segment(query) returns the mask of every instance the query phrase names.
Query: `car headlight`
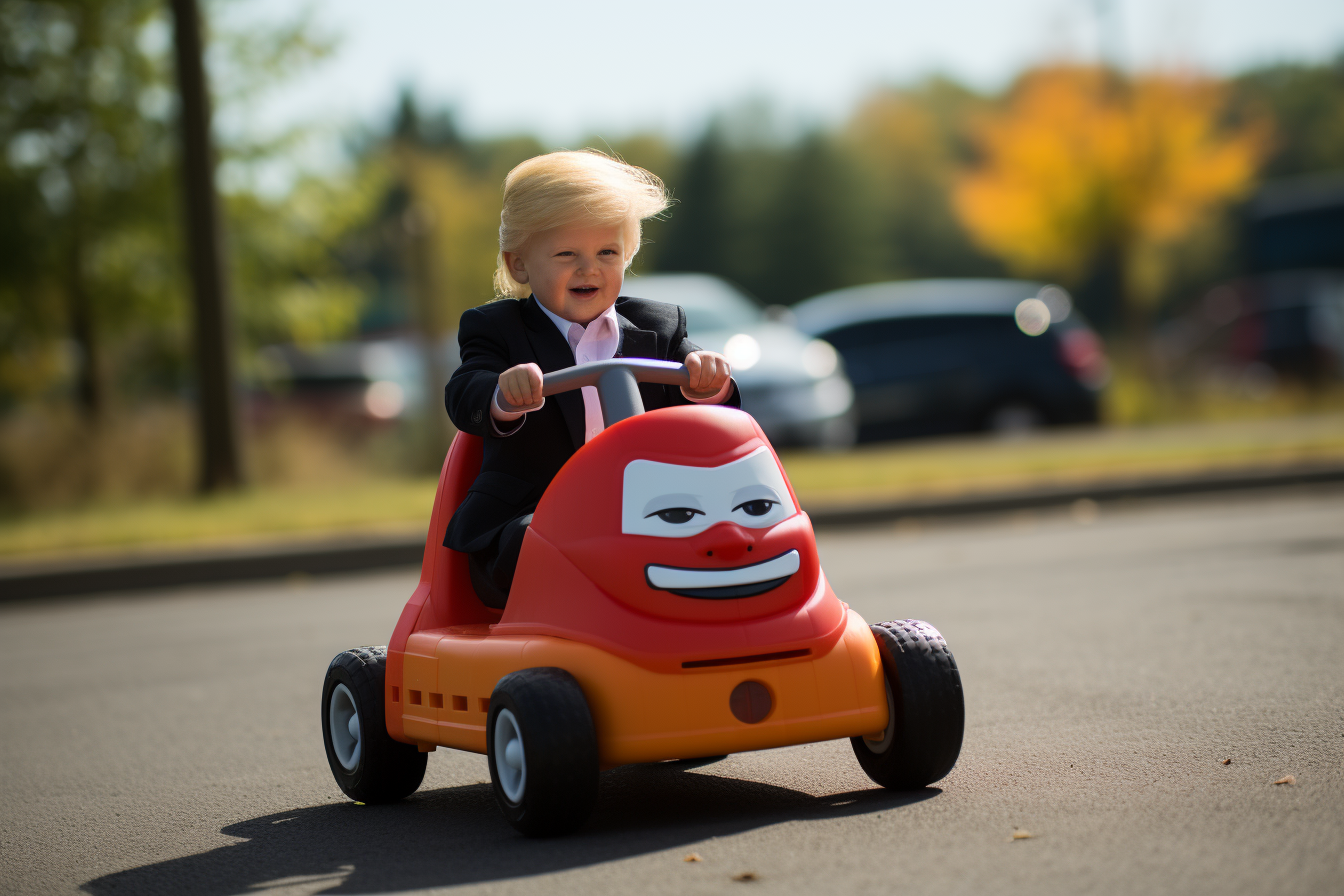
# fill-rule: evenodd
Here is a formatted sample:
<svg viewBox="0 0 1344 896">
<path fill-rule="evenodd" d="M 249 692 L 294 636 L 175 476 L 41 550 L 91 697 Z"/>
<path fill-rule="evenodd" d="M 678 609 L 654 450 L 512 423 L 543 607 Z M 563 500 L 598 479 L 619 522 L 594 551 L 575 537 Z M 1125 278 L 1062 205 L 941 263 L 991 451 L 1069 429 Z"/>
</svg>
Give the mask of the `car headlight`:
<svg viewBox="0 0 1344 896">
<path fill-rule="evenodd" d="M 392 419 L 400 416 L 406 405 L 406 397 L 403 389 L 398 383 L 388 380 L 378 380 L 368 386 L 364 395 L 364 405 L 367 412 L 377 419 Z"/>
<path fill-rule="evenodd" d="M 853 390 L 846 378 L 839 376 L 833 376 L 817 382 L 813 387 L 813 398 L 819 412 L 824 416 L 834 416 L 845 412 L 851 407 L 853 400 Z"/>
<path fill-rule="evenodd" d="M 822 379 L 829 376 L 835 372 L 838 366 L 838 356 L 834 348 L 828 343 L 820 339 L 813 339 L 804 346 L 801 359 L 803 370 L 809 375 L 816 379 Z"/>
<path fill-rule="evenodd" d="M 1028 336 L 1039 336 L 1047 330 L 1052 321 L 1052 314 L 1045 302 L 1038 298 L 1033 297 L 1021 301 L 1015 308 L 1014 317 L 1019 329 Z"/>
<path fill-rule="evenodd" d="M 761 356 L 761 349 L 757 340 L 749 334 L 741 333 L 731 336 L 725 343 L 723 353 L 729 362 L 734 371 L 743 371 L 749 369 L 759 361 Z"/>
</svg>

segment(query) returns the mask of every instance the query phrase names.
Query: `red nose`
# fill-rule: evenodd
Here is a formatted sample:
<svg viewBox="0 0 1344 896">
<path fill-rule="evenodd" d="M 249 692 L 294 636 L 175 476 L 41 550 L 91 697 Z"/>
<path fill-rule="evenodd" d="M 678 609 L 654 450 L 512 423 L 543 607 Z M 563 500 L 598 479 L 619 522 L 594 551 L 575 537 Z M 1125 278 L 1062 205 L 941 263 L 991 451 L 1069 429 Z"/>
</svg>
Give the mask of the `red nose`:
<svg viewBox="0 0 1344 896">
<path fill-rule="evenodd" d="M 737 524 L 729 522 L 720 522 L 704 532 L 697 538 L 697 553 L 701 556 L 724 562 L 745 562 L 754 546 L 754 539 L 747 531 Z"/>
</svg>

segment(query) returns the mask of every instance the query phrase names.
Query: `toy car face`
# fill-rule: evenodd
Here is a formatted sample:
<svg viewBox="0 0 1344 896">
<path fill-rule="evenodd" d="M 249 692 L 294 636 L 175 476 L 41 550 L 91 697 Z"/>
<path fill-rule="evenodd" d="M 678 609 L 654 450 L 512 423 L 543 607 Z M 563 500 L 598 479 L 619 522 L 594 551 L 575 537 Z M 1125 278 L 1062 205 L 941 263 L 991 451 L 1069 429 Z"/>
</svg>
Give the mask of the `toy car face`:
<svg viewBox="0 0 1344 896">
<path fill-rule="evenodd" d="M 774 453 L 748 414 L 728 409 L 697 409 L 696 427 L 688 426 L 687 407 L 649 413 L 618 424 L 619 433 L 604 434 L 575 456 L 550 487 L 532 523 L 592 581 L 609 595 L 644 612 L 669 618 L 735 620 L 772 613 L 806 600 L 819 585 L 819 566 L 809 523 L 800 510 Z M 564 507 L 564 526 L 552 521 Z"/>
<path fill-rule="evenodd" d="M 754 559 L 741 555 L 754 553 L 756 530 L 768 530 L 797 512 L 772 454 L 762 446 L 743 458 L 713 467 L 662 463 L 638 458 L 625 466 L 622 496 L 622 533 L 678 540 L 655 552 L 662 560 L 675 559 L 686 565 L 671 566 L 665 562 L 647 563 L 644 568 L 648 587 L 685 597 L 704 599 L 732 599 L 760 595 L 784 584 L 799 570 L 800 558 L 796 549 L 736 566 L 703 563 L 717 552 L 724 561 Z"/>
</svg>

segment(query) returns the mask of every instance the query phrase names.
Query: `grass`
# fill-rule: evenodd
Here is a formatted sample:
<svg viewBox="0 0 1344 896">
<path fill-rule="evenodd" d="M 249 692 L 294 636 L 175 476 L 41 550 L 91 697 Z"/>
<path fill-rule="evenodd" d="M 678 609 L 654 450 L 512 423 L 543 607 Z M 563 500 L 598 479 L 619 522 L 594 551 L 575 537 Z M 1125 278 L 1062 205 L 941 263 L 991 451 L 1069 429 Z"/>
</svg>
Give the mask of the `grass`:
<svg viewBox="0 0 1344 896">
<path fill-rule="evenodd" d="M 788 452 L 783 456 L 786 468 L 804 506 L 815 507 L 959 495 L 1062 484 L 1312 462 L 1344 464 L 1344 413 L 1290 418 L 1053 432 L 1011 441 L 968 438 L 869 446 L 845 453 Z M 57 559 L 83 553 L 127 553 L 220 544 L 261 543 L 341 534 L 422 533 L 427 523 L 436 484 L 434 478 L 341 478 L 334 481 L 254 489 L 233 495 L 201 499 L 162 498 L 143 502 L 113 501 L 72 509 L 27 513 L 0 520 L 0 562 Z"/>
<path fill-rule="evenodd" d="M 347 481 L 329 487 L 304 486 L 249 490 L 232 495 L 184 500 L 162 499 L 139 503 L 104 503 L 78 508 L 32 513 L 0 520 L 0 561 L 54 559 L 74 553 L 126 553 L 167 548 L 267 542 L 341 534 L 423 533 L 427 525 L 436 487 L 436 478 L 418 479 L 374 479 Z"/>
<path fill-rule="evenodd" d="M 1282 420 L 1262 420 L 1062 431 L 1017 440 L 957 439 L 865 447 L 841 456 L 788 452 L 783 458 L 792 482 L 804 505 L 875 503 L 903 499 L 948 496 L 1139 477 L 1190 474 L 1249 467 L 1268 467 L 1304 463 L 1344 463 L 1344 413 Z"/>
</svg>

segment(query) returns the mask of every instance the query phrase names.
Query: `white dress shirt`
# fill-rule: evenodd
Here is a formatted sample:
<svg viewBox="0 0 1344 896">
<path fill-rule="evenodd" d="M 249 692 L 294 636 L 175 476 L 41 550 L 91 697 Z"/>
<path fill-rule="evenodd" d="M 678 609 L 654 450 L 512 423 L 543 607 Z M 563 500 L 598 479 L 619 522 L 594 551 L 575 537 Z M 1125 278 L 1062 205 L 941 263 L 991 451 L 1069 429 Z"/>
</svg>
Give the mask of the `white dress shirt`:
<svg viewBox="0 0 1344 896">
<path fill-rule="evenodd" d="M 613 304 L 586 325 L 570 321 L 555 314 L 538 300 L 537 305 L 556 326 L 571 348 L 577 365 L 609 360 L 615 357 L 620 343 L 620 330 Z M 603 431 L 604 425 L 597 390 L 594 386 L 583 386 L 581 392 L 585 409 L 585 443 Z M 540 409 L 544 404 L 544 398 L 536 405 L 517 412 L 505 412 L 499 405 L 500 390 L 496 387 L 490 408 L 492 421 L 508 422 L 516 420 L 531 411 Z M 688 400 L 698 403 L 721 403 L 731 391 L 731 379 L 716 395 L 706 399 L 692 397 L 683 392 Z M 497 435 L 512 435 L 518 428 L 505 432 L 494 426 Z"/>
<path fill-rule="evenodd" d="M 570 346 L 577 364 L 609 360 L 615 356 L 619 343 L 619 326 L 613 305 L 586 325 L 566 320 L 539 303 L 542 310 L 556 325 Z M 597 390 L 594 386 L 583 386 L 581 392 L 585 409 L 585 442 L 592 439 L 602 431 L 604 426 Z"/>
</svg>

